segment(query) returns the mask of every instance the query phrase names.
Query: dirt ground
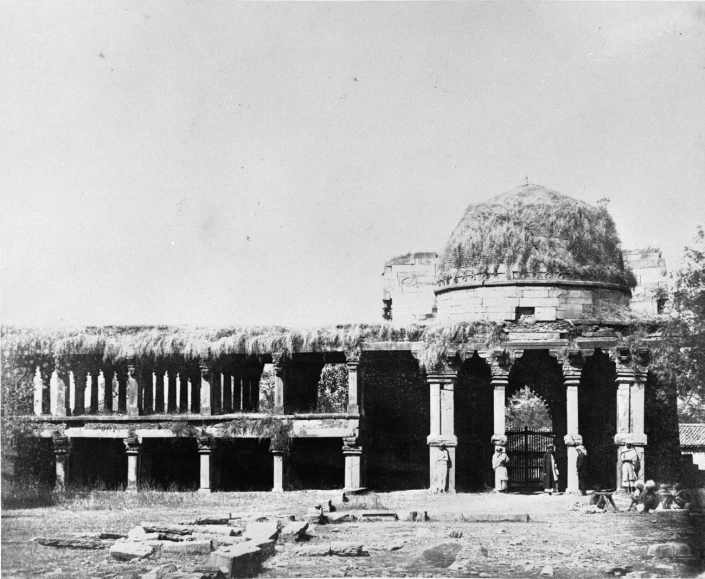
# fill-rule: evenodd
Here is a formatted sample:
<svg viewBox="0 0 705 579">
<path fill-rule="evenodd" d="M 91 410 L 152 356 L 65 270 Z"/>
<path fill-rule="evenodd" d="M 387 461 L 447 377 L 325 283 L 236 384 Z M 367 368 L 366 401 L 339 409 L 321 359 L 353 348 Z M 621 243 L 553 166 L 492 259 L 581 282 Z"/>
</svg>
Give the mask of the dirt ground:
<svg viewBox="0 0 705 579">
<path fill-rule="evenodd" d="M 293 514 L 298 519 L 306 515 L 307 507 L 332 500 L 338 510 L 413 510 L 428 513 L 429 521 L 361 521 L 310 527 L 306 543 L 277 545 L 275 556 L 266 561 L 260 577 L 404 577 L 539 577 L 549 564 L 556 578 L 581 578 L 616 576 L 630 572 L 637 576 L 680 577 L 696 575 L 703 570 L 701 556 L 705 551 L 705 517 L 693 516 L 683 512 L 582 514 L 569 508 L 577 501 L 587 505 L 587 497 L 564 496 L 475 494 L 431 495 L 426 490 L 363 495 L 342 504 L 340 491 L 301 491 L 286 493 L 214 493 L 206 496 L 187 492 L 146 506 L 138 499 L 110 493 L 94 493 L 59 507 L 2 511 L 2 578 L 6 579 L 30 577 L 129 578 L 168 562 L 187 567 L 206 562 L 207 556 L 162 556 L 158 559 L 124 563 L 111 560 L 106 549 L 97 551 L 59 549 L 41 546 L 30 540 L 35 537 L 67 537 L 88 533 L 111 532 L 124 533 L 142 521 L 173 523 L 198 516 L 227 512 L 259 514 L 282 518 Z M 300 555 L 301 547 L 326 544 L 332 541 L 349 541 L 364 545 L 363 557 L 316 557 Z M 672 541 L 688 542 L 696 557 L 691 560 L 652 559 L 646 556 L 648 545 Z M 471 522 L 465 519 L 485 514 L 529 514 L 529 522 Z M 628 503 L 626 496 L 616 496 L 618 507 L 624 509 Z"/>
</svg>

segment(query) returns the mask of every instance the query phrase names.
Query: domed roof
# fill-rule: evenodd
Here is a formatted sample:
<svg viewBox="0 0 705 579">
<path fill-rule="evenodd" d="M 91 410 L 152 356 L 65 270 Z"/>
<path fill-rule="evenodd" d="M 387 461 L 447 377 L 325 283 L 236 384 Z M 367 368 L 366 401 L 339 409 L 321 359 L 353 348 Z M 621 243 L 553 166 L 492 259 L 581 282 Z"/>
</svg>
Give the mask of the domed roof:
<svg viewBox="0 0 705 579">
<path fill-rule="evenodd" d="M 439 279 L 442 283 L 463 276 L 481 277 L 485 274 L 505 273 L 508 278 L 519 277 L 524 273 L 547 272 L 558 278 L 605 282 L 634 287 L 636 283 L 632 272 L 624 267 L 619 240 L 614 222 L 605 208 L 593 206 L 539 185 L 523 185 L 482 203 L 470 205 L 449 239 L 440 264 Z"/>
</svg>

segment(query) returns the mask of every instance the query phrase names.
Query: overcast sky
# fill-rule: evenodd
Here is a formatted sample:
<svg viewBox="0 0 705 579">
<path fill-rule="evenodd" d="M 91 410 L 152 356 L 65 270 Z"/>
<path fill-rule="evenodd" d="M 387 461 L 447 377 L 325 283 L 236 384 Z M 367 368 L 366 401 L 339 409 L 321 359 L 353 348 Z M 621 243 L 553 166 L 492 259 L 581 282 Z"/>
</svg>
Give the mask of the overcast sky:
<svg viewBox="0 0 705 579">
<path fill-rule="evenodd" d="M 381 320 L 381 275 L 385 259 L 409 251 L 441 251 L 468 204 L 483 201 L 529 180 L 591 203 L 607 196 L 625 247 L 661 246 L 672 270 L 705 217 L 705 5 L 693 3 L 308 3 L 17 1 L 0 3 L 0 65 L 1 310 L 3 324 L 318 324 Z"/>
</svg>

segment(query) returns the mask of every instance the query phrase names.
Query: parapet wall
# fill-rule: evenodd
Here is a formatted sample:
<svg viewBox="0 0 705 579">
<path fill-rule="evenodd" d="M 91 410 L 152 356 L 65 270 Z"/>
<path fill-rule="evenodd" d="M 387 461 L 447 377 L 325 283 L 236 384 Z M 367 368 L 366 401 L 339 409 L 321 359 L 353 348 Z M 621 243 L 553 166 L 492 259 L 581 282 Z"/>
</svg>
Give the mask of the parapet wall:
<svg viewBox="0 0 705 579">
<path fill-rule="evenodd" d="M 481 320 L 495 321 L 516 320 L 519 314 L 532 315 L 536 321 L 552 321 L 566 319 L 588 319 L 596 317 L 599 311 L 629 305 L 629 294 L 624 289 L 608 284 L 596 284 L 575 281 L 562 285 L 549 285 L 488 282 L 484 285 L 470 284 L 462 284 L 436 289 L 437 301 L 438 319 L 442 321 Z M 522 308 L 534 308 L 526 311 Z"/>
<path fill-rule="evenodd" d="M 384 308 L 383 317 L 396 323 L 407 324 L 426 321 L 435 317 L 435 304 L 436 298 L 434 292 L 437 281 L 437 271 L 439 260 L 438 253 L 409 253 L 386 262 L 383 274 L 384 294 L 383 292 Z"/>
<path fill-rule="evenodd" d="M 632 292 L 630 307 L 634 310 L 655 314 L 659 313 L 665 302 L 663 301 L 668 288 L 668 283 L 666 263 L 659 249 L 649 249 L 640 250 L 623 250 L 623 257 L 625 265 L 631 268 L 637 280 L 637 286 Z"/>
</svg>

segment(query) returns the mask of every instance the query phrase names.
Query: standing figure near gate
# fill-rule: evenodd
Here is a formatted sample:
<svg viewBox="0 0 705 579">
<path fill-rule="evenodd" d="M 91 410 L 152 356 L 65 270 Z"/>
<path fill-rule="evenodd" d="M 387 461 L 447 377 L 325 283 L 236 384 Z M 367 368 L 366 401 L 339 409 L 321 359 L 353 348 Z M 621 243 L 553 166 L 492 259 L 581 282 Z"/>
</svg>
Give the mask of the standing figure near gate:
<svg viewBox="0 0 705 579">
<path fill-rule="evenodd" d="M 496 474 L 496 479 L 500 484 L 499 492 L 507 492 L 508 488 L 508 474 L 507 465 L 509 462 L 509 458 L 503 447 L 497 445 L 495 454 L 493 457 L 492 462 L 492 466 Z"/>
<path fill-rule="evenodd" d="M 554 455 L 554 445 L 550 444 L 547 448 L 547 452 L 544 454 L 543 461 L 543 470 L 544 488 L 546 493 L 553 494 L 553 492 L 558 492 L 558 471 Z"/>
<path fill-rule="evenodd" d="M 627 442 L 625 450 L 621 452 L 620 457 L 622 464 L 621 468 L 622 480 L 622 487 L 624 487 L 627 492 L 631 493 L 633 490 L 638 477 L 639 467 L 639 457 L 632 444 L 628 443 Z"/>
<path fill-rule="evenodd" d="M 450 455 L 445 445 L 441 445 L 439 448 L 440 454 L 437 460 L 437 475 L 436 488 L 433 490 L 437 493 L 445 493 L 447 489 L 448 476 L 448 472 L 451 465 Z"/>
<path fill-rule="evenodd" d="M 586 490 L 587 468 L 588 464 L 586 448 L 581 444 L 576 447 L 577 452 L 578 452 L 576 469 L 578 477 L 579 488 L 581 495 L 586 496 Z"/>
</svg>

